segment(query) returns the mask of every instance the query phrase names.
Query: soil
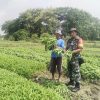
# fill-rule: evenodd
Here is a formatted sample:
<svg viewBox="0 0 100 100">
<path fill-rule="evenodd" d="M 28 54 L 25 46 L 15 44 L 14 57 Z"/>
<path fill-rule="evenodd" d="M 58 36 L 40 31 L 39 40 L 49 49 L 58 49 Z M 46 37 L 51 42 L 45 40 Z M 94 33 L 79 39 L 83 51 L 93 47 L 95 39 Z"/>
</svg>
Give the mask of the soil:
<svg viewBox="0 0 100 100">
<path fill-rule="evenodd" d="M 93 82 L 81 81 L 81 89 L 77 92 L 71 92 L 69 89 L 70 92 L 71 100 L 100 100 L 100 82 Z M 50 80 L 51 78 L 51 73 L 48 71 L 43 71 L 45 72 L 40 72 L 33 74 L 32 80 L 35 82 L 40 83 L 41 83 L 41 81 L 42 79 L 40 78 L 44 78 Z M 69 79 L 64 75 L 62 75 L 61 78 L 60 82 L 61 84 L 65 84 L 68 83 Z M 55 81 L 57 81 L 57 74 L 55 74 Z"/>
</svg>

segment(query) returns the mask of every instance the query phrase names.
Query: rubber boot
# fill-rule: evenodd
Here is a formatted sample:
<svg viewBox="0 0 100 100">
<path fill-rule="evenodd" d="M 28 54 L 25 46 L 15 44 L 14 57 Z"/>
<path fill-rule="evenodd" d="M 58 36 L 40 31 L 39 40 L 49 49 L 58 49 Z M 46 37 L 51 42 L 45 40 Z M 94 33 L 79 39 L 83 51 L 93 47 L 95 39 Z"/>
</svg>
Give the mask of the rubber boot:
<svg viewBox="0 0 100 100">
<path fill-rule="evenodd" d="M 75 86 L 75 82 L 72 80 L 70 80 L 67 85 L 70 85 Z"/>
<path fill-rule="evenodd" d="M 80 83 L 78 82 L 76 82 L 75 87 L 71 90 L 74 92 L 76 92 L 80 90 Z"/>
</svg>

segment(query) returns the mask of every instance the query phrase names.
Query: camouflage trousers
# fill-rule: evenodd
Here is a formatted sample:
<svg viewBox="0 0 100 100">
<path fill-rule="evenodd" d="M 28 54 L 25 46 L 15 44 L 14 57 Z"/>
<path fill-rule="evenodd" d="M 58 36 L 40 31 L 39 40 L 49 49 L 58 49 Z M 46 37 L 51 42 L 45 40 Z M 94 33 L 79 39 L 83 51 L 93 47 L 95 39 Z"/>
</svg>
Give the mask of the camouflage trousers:
<svg viewBox="0 0 100 100">
<path fill-rule="evenodd" d="M 79 63 L 77 59 L 73 59 L 69 61 L 68 64 L 68 76 L 70 79 L 71 80 L 75 82 L 81 83 L 80 82 L 81 76 L 80 71 L 80 67 Z"/>
</svg>

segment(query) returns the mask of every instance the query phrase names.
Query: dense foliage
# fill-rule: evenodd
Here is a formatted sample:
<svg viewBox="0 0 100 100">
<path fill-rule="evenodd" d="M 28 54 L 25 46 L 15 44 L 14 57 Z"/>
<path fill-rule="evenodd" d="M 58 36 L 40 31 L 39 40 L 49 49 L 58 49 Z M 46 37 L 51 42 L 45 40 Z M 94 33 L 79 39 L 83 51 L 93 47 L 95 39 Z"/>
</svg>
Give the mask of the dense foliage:
<svg viewBox="0 0 100 100">
<path fill-rule="evenodd" d="M 52 34 L 57 28 L 62 27 L 63 30 L 62 31 L 65 36 L 68 35 L 69 29 L 72 27 L 76 27 L 78 30 L 80 35 L 85 39 L 89 39 L 93 40 L 100 39 L 100 20 L 96 18 L 93 17 L 88 13 L 81 10 L 70 8 L 58 8 L 54 9 L 34 9 L 28 10 L 22 13 L 19 17 L 15 19 L 10 21 L 6 21 L 2 26 L 2 30 L 6 33 L 6 38 L 10 38 L 8 37 L 13 36 L 15 41 L 16 40 L 26 39 L 28 35 L 28 38 L 31 38 L 33 34 L 37 34 L 40 37 L 42 33 L 48 32 L 46 33 Z M 24 30 L 24 34 L 18 30 L 20 30 L 22 29 Z M 23 35 L 25 36 L 22 36 Z"/>
<path fill-rule="evenodd" d="M 51 50 L 55 48 L 56 44 L 56 38 L 50 37 L 52 38 L 48 37 L 44 37 L 43 39 L 42 37 L 42 42 L 45 46 L 45 50 L 48 51 L 46 50 Z"/>
</svg>

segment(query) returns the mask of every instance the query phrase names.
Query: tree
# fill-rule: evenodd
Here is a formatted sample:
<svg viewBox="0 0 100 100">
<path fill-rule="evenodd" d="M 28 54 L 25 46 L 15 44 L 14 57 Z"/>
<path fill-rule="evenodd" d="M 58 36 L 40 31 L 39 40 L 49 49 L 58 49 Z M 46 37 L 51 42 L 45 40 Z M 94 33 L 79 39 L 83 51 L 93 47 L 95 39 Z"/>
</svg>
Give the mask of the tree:
<svg viewBox="0 0 100 100">
<path fill-rule="evenodd" d="M 63 33 L 65 36 L 68 35 L 70 28 L 75 27 L 76 27 L 79 32 L 79 36 L 80 35 L 85 39 L 89 39 L 94 40 L 100 37 L 100 20 L 91 16 L 90 14 L 81 10 L 70 8 L 57 8 L 55 9 L 30 9 L 20 14 L 20 16 L 16 19 L 9 21 L 5 22 L 2 26 L 2 30 L 5 32 L 7 37 L 9 38 L 9 36 L 14 36 L 15 32 L 19 33 L 18 32 L 18 30 L 24 29 L 25 30 L 28 32 L 28 37 L 30 38 L 33 36 L 31 35 L 37 34 L 39 38 L 42 35 L 40 34 L 46 33 L 53 34 L 56 29 L 61 28 Z"/>
</svg>

